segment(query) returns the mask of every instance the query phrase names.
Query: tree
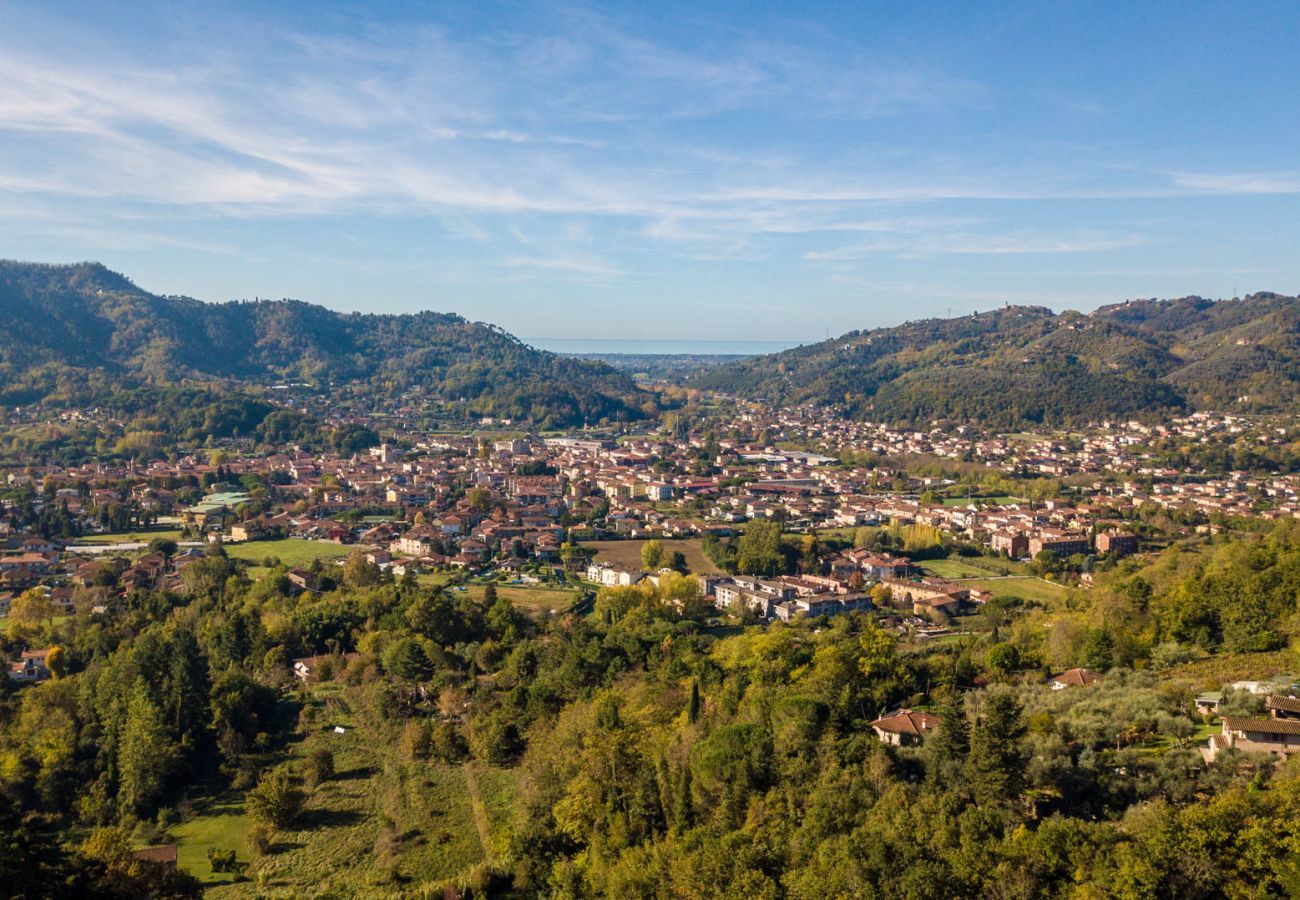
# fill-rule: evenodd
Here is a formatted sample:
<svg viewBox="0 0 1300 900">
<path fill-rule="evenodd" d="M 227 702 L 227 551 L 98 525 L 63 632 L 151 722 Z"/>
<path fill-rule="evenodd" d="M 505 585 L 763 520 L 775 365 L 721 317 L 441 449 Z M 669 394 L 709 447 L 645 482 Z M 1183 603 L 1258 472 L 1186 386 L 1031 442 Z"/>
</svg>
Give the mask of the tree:
<svg viewBox="0 0 1300 900">
<path fill-rule="evenodd" d="M 176 757 L 176 748 L 164 725 L 159 707 L 153 702 L 148 687 L 142 679 L 137 679 L 133 687 L 119 744 L 118 759 L 119 778 L 118 801 L 123 812 L 144 815 L 150 812 L 170 773 Z"/>
<path fill-rule="evenodd" d="M 1108 630 L 1104 628 L 1098 628 L 1090 631 L 1084 640 L 1081 650 L 1080 661 L 1085 668 L 1106 672 L 1116 664 L 1114 641 Z"/>
<path fill-rule="evenodd" d="M 507 598 L 499 597 L 492 600 L 486 614 L 486 622 L 489 629 L 504 644 L 512 644 L 524 633 L 527 621 Z M 485 591 L 485 606 L 489 600 Z"/>
<path fill-rule="evenodd" d="M 151 552 L 155 552 L 169 558 L 176 554 L 178 547 L 177 542 L 173 540 L 165 538 L 155 538 L 149 542 L 149 548 Z"/>
<path fill-rule="evenodd" d="M 9 614 L 12 620 L 21 624 L 35 626 L 43 622 L 51 624 L 55 613 L 55 607 L 49 594 L 39 588 L 32 588 L 25 591 L 12 601 Z"/>
<path fill-rule="evenodd" d="M 664 560 L 664 549 L 660 541 L 656 540 L 649 540 L 644 543 L 641 548 L 641 559 L 643 568 L 650 571 L 655 571 L 659 569 Z"/>
<path fill-rule="evenodd" d="M 201 897 L 203 892 L 201 883 L 186 872 L 172 869 L 159 862 L 137 859 L 132 852 L 130 832 L 121 825 L 94 829 L 78 849 L 82 857 L 97 864 L 98 872 L 93 885 L 83 885 L 81 890 L 67 894 L 102 897 L 144 897 L 180 899 Z M 50 895 L 64 895 L 66 891 L 54 890 Z"/>
<path fill-rule="evenodd" d="M 738 541 L 737 560 L 737 569 L 741 574 L 772 575 L 779 573 L 785 565 L 785 559 L 781 549 L 781 529 L 779 524 L 771 521 L 756 520 L 748 523 Z"/>
<path fill-rule="evenodd" d="M 397 677 L 409 681 L 420 681 L 426 679 L 433 669 L 428 656 L 417 640 L 407 637 L 394 642 L 384 653 L 384 663 L 387 670 Z"/>
<path fill-rule="evenodd" d="M 309 755 L 305 765 L 304 776 L 305 783 L 309 789 L 313 789 L 334 777 L 335 773 L 335 763 L 333 753 L 328 748 L 318 747 Z"/>
<path fill-rule="evenodd" d="M 480 486 L 476 486 L 468 490 L 466 494 L 466 499 L 472 509 L 480 514 L 485 513 L 492 507 L 492 494 L 485 488 Z"/>
<path fill-rule="evenodd" d="M 1060 566 L 1060 560 L 1058 555 L 1054 550 L 1046 549 L 1039 552 L 1035 557 L 1033 563 L 1033 567 L 1036 572 L 1043 575 L 1052 573 L 1058 570 Z"/>
<path fill-rule="evenodd" d="M 441 590 L 435 590 L 418 595 L 411 603 L 406 612 L 407 621 L 415 632 L 443 646 L 456 643 L 463 628 L 463 620 L 451 598 Z"/>
<path fill-rule="evenodd" d="M 988 695 L 971 731 L 970 750 L 965 767 L 966 776 L 976 800 L 982 805 L 995 805 L 1008 802 L 1018 797 L 1024 782 L 1025 757 L 1019 743 L 1027 731 L 1021 717 L 1021 709 L 1011 692 L 997 689 Z"/>
<path fill-rule="evenodd" d="M 304 801 L 304 795 L 295 785 L 287 767 L 280 766 L 263 774 L 255 787 L 248 792 L 246 803 L 249 814 L 258 823 L 281 829 L 291 825 L 301 811 Z"/>
<path fill-rule="evenodd" d="M 1015 645 L 1006 642 L 996 644 L 989 648 L 985 655 L 985 661 L 987 668 L 1000 674 L 1007 674 L 1019 670 L 1021 663 L 1020 655 Z"/>
<path fill-rule="evenodd" d="M 867 693 L 877 710 L 883 710 L 892 699 L 905 692 L 908 685 L 908 675 L 906 667 L 898 656 L 895 637 L 872 621 L 868 621 L 863 627 L 858 639 L 858 666 L 860 674 L 866 679 Z"/>
<path fill-rule="evenodd" d="M 688 723 L 695 724 L 698 720 L 701 708 L 701 700 L 698 679 L 693 679 L 688 707 Z"/>
<path fill-rule="evenodd" d="M 818 574 L 820 568 L 819 554 L 820 548 L 816 535 L 811 533 L 803 536 L 801 544 L 800 564 L 804 573 Z"/>
<path fill-rule="evenodd" d="M 346 586 L 355 589 L 373 586 L 379 583 L 381 579 L 381 573 L 378 567 L 368 560 L 364 552 L 358 550 L 350 553 L 343 568 L 343 581 Z"/>
<path fill-rule="evenodd" d="M 66 651 L 60 646 L 51 646 L 47 652 L 45 664 L 55 678 L 60 678 L 66 673 L 67 659 Z"/>
<path fill-rule="evenodd" d="M 927 771 L 932 780 L 947 785 L 955 784 L 960 776 L 962 767 L 970 748 L 970 732 L 961 695 L 955 688 L 942 691 L 936 711 L 939 719 L 939 726 L 927 739 L 924 746 L 927 760 Z"/>
</svg>

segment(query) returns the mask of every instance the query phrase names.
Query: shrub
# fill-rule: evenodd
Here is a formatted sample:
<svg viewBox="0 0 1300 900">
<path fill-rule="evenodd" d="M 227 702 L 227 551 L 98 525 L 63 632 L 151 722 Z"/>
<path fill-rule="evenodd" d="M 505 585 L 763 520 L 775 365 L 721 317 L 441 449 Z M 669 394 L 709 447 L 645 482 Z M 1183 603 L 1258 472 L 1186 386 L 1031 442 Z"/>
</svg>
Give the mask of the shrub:
<svg viewBox="0 0 1300 900">
<path fill-rule="evenodd" d="M 309 789 L 314 789 L 326 781 L 330 780 L 335 774 L 334 756 L 330 749 L 321 747 L 313 750 L 306 762 L 304 777 L 305 783 Z"/>
<path fill-rule="evenodd" d="M 301 811 L 304 800 L 302 792 L 295 786 L 287 768 L 281 766 L 264 774 L 247 796 L 247 805 L 249 813 L 256 822 L 276 828 L 284 828 L 291 824 Z"/>
</svg>

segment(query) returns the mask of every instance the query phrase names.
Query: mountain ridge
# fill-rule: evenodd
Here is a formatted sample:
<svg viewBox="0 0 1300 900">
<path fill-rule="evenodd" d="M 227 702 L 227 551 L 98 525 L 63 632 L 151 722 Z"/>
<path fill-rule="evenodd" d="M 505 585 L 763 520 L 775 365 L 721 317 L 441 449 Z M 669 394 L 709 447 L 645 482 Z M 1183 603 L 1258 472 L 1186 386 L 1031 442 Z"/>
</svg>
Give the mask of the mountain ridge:
<svg viewBox="0 0 1300 900">
<path fill-rule="evenodd" d="M 1206 408 L 1259 412 L 1282 411 L 1300 401 L 1300 302 L 1293 296 L 1264 292 L 1240 299 L 1215 301 L 1199 297 L 1125 301 L 1085 313 L 1069 309 L 1058 313 L 1045 306 L 1009 306 L 959 318 L 918 320 L 886 328 L 851 331 L 835 339 L 750 359 L 692 377 L 693 386 L 770 400 L 778 404 L 817 403 L 838 406 L 852 417 L 918 424 L 940 419 L 1009 428 L 1121 417 L 1146 417 Z"/>
<path fill-rule="evenodd" d="M 7 383 L 3 402 L 31 402 L 42 398 L 61 367 L 126 383 L 179 383 L 210 380 L 263 383 L 288 380 L 320 385 L 342 382 L 382 382 L 390 389 L 412 389 L 443 400 L 465 399 L 486 413 L 557 425 L 642 417 L 647 397 L 629 377 L 604 364 L 575 360 L 532 348 L 495 326 L 470 322 L 457 314 L 428 311 L 407 314 L 343 313 L 298 300 L 237 300 L 213 304 L 188 297 L 152 294 L 99 263 L 53 265 L 4 260 L 0 262 L 0 314 L 9 326 L 0 331 L 0 374 Z"/>
</svg>

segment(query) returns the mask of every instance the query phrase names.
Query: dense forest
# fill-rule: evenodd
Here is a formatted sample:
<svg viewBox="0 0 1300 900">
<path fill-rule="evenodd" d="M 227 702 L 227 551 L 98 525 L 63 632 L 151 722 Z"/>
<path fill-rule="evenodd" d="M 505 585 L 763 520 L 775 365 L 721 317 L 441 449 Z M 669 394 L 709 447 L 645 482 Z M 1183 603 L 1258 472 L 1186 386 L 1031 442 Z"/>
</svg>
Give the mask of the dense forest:
<svg viewBox="0 0 1300 900">
<path fill-rule="evenodd" d="M 495 327 L 448 314 L 378 315 L 346 314 L 294 300 L 216 303 L 152 295 L 96 263 L 56 266 L 0 261 L 0 313 L 6 325 L 0 333 L 0 402 L 13 405 L 43 401 L 73 403 L 98 402 L 122 388 L 216 382 L 262 384 L 299 381 L 319 388 L 360 382 L 384 397 L 423 396 L 467 403 L 477 414 L 523 419 L 555 426 L 641 417 L 649 398 L 630 378 L 601 363 L 571 359 L 533 349 Z"/>
<path fill-rule="evenodd" d="M 693 377 L 691 385 L 788 403 L 809 402 L 838 405 L 857 418 L 898 423 L 924 423 L 938 419 L 1009 429 L 1039 424 L 1058 425 L 1204 409 L 1264 412 L 1291 410 L 1300 398 L 1300 300 L 1272 294 L 1257 294 L 1241 300 L 1215 302 L 1195 297 L 1172 300 L 1144 300 L 1104 307 L 1087 315 L 1071 311 L 1055 314 L 1045 307 L 1008 307 L 967 317 L 918 321 L 892 328 L 853 332 L 836 339 L 713 369 Z"/>
</svg>

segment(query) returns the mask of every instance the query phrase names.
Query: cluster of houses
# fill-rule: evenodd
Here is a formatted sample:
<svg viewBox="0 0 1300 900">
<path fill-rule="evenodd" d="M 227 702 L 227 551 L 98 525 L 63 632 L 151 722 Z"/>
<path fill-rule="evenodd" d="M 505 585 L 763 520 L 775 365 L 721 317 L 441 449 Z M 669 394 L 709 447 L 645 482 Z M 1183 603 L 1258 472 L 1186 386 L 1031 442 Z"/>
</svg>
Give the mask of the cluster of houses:
<svg viewBox="0 0 1300 900">
<path fill-rule="evenodd" d="M 884 714 L 869 724 L 880 741 L 895 746 L 914 746 L 923 744 L 926 738 L 940 726 L 941 720 L 931 713 L 902 708 Z M 1051 690 L 1061 690 L 1074 687 L 1086 687 L 1100 682 L 1103 678 L 1100 674 L 1084 669 L 1076 668 L 1065 671 L 1049 680 Z"/>
<path fill-rule="evenodd" d="M 915 568 L 907 557 L 879 555 L 855 548 L 832 558 L 827 575 L 802 574 L 767 577 L 747 576 L 699 576 L 704 594 L 718 606 L 762 620 L 789 621 L 794 618 L 828 616 L 875 608 L 873 598 L 910 611 L 917 620 L 914 624 L 943 624 L 949 619 L 974 610 L 991 598 L 989 592 L 946 580 L 914 576 Z M 650 576 L 640 570 L 615 563 L 594 561 L 585 570 L 586 581 L 604 587 L 631 586 Z"/>
</svg>

